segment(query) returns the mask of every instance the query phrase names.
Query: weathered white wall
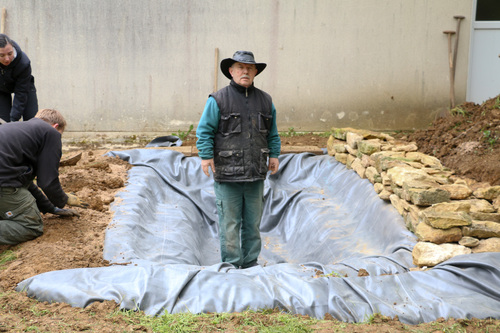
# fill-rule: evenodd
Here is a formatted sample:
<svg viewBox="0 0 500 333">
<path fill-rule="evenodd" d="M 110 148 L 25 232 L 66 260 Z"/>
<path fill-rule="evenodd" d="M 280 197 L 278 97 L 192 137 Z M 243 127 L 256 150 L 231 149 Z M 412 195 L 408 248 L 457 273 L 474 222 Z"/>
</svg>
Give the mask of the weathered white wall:
<svg viewBox="0 0 500 333">
<path fill-rule="evenodd" d="M 456 81 L 457 104 L 465 100 L 472 0 L 260 0 L 246 1 L 220 0 L 63 0 L 0 0 L 0 6 L 7 9 L 6 33 L 18 43 L 32 60 L 40 107 L 55 107 L 64 113 L 69 123 L 68 131 L 130 131 L 147 132 L 187 130 L 191 124 L 196 126 L 208 95 L 214 89 L 215 49 L 219 48 L 220 56 L 217 63 L 241 49 L 252 50 L 258 62 L 268 62 L 268 67 L 256 80 L 256 86 L 270 93 L 279 112 L 278 123 L 280 130 L 313 131 L 347 126 L 380 130 L 417 128 L 427 126 L 434 118 L 435 114 L 449 105 L 449 80 L 447 39 L 442 30 L 454 30 L 457 24 L 452 15 L 463 15 L 467 18 L 462 22 Z M 218 69 L 218 88 L 225 86 L 229 82 Z"/>
</svg>

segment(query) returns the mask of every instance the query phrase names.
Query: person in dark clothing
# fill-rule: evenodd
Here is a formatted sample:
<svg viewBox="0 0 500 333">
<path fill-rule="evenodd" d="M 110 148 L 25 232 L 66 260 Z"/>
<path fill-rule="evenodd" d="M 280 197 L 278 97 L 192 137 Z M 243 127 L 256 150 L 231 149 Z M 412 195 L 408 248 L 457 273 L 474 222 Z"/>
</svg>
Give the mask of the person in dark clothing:
<svg viewBox="0 0 500 333">
<path fill-rule="evenodd" d="M 51 213 L 62 216 L 81 216 L 76 210 L 62 208 L 66 205 L 84 207 L 89 206 L 73 194 L 66 194 L 62 188 L 59 179 L 59 164 L 62 153 L 61 135 L 66 127 L 66 121 L 58 111 L 50 109 L 41 109 L 34 118 L 28 121 L 5 123 L 0 126 L 0 245 L 13 245 L 39 237 L 43 232 L 43 221 L 40 213 Z M 36 176 L 36 186 L 34 181 Z"/>
<path fill-rule="evenodd" d="M 260 223 L 263 211 L 263 203 L 264 181 L 269 170 L 273 174 L 278 171 L 279 164 L 278 157 L 282 148 L 276 124 L 276 111 L 270 95 L 254 86 L 254 77 L 263 71 L 267 64 L 255 62 L 253 53 L 248 51 L 236 51 L 232 57 L 222 60 L 220 66 L 224 75 L 231 80 L 229 85 L 210 95 L 197 128 L 197 147 L 202 160 L 201 168 L 208 177 L 210 168 L 214 176 L 214 185 L 219 222 L 219 236 L 222 261 L 230 263 L 238 268 L 246 268 L 256 266 L 261 249 Z"/>
<path fill-rule="evenodd" d="M 23 52 L 17 43 L 12 40 L 5 34 L 0 34 L 0 118 L 7 122 L 14 121 L 18 121 L 22 118 L 25 121 L 34 117 L 38 110 L 38 102 L 30 60 L 27 55 Z M 11 97 L 14 93 L 14 98 Z"/>
</svg>

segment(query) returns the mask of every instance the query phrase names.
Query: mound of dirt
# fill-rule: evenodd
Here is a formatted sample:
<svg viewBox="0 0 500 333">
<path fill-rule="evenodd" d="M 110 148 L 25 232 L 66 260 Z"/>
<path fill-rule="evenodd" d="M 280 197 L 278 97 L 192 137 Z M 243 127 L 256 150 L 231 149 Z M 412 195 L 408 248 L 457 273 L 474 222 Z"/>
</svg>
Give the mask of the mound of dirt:
<svg viewBox="0 0 500 333">
<path fill-rule="evenodd" d="M 500 95 L 491 99 L 480 105 L 468 102 L 462 104 L 451 110 L 450 114 L 435 121 L 427 129 L 415 131 L 407 136 L 406 140 L 416 142 L 420 152 L 437 157 L 445 166 L 455 171 L 457 175 L 480 182 L 487 182 L 491 185 L 500 185 Z"/>
</svg>

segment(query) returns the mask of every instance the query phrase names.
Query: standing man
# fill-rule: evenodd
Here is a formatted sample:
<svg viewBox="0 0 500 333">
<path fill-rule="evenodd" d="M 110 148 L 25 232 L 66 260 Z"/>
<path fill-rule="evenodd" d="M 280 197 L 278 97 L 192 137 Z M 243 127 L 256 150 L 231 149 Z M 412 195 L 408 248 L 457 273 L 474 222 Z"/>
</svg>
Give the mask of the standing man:
<svg viewBox="0 0 500 333">
<path fill-rule="evenodd" d="M 51 213 L 63 216 L 79 216 L 78 212 L 72 209 L 61 209 L 66 205 L 85 207 L 88 205 L 72 194 L 68 195 L 64 192 L 60 184 L 58 168 L 62 152 L 61 135 L 66 127 L 66 121 L 58 111 L 50 109 L 42 109 L 34 118 L 28 121 L 0 124 L 0 245 L 12 245 L 31 240 L 43 234 L 43 221 L 40 213 Z M 36 176 L 37 186 L 32 182 Z"/>
<path fill-rule="evenodd" d="M 32 74 L 30 60 L 17 44 L 5 34 L 0 34 L 0 118 L 6 122 L 13 121 L 19 121 L 22 117 L 24 121 L 28 120 L 34 117 L 38 110 L 38 104 L 36 91 Z M 14 93 L 14 98 L 11 97 Z"/>
<path fill-rule="evenodd" d="M 230 263 L 239 268 L 248 268 L 256 265 L 261 248 L 260 225 L 263 209 L 263 199 L 264 181 L 269 169 L 273 175 L 278 171 L 279 164 L 278 157 L 282 148 L 276 124 L 276 111 L 270 95 L 263 91 L 254 87 L 254 78 L 266 68 L 266 63 L 256 63 L 252 51 L 236 51 L 232 58 L 223 59 L 220 65 L 222 73 L 231 80 L 229 85 L 210 95 L 197 128 L 197 147 L 202 161 L 201 165 L 204 173 L 209 176 L 209 167 L 214 175 L 214 185 L 219 221 L 219 235 L 222 261 Z"/>
</svg>

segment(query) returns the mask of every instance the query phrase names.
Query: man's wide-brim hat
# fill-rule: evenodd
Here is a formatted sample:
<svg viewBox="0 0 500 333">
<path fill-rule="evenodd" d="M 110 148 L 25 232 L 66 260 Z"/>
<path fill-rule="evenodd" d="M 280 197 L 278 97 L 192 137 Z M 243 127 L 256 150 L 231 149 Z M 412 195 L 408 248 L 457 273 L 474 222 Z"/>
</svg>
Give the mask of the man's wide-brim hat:
<svg viewBox="0 0 500 333">
<path fill-rule="evenodd" d="M 249 51 L 236 51 L 233 55 L 233 57 L 224 59 L 221 61 L 220 66 L 222 73 L 229 79 L 233 79 L 229 72 L 229 68 L 236 62 L 248 64 L 254 64 L 257 69 L 257 75 L 264 70 L 267 64 L 263 63 L 256 63 L 254 57 L 253 53 Z"/>
</svg>

